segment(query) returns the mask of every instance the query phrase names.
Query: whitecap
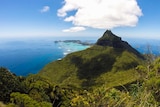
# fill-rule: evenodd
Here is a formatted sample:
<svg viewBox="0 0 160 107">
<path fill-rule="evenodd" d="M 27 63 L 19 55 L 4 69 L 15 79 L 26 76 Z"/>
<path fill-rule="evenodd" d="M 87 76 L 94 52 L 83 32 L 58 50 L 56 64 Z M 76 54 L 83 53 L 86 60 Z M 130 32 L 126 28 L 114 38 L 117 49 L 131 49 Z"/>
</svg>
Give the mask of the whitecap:
<svg viewBox="0 0 160 107">
<path fill-rule="evenodd" d="M 69 49 L 66 51 L 70 52 L 72 50 Z"/>
<path fill-rule="evenodd" d="M 66 55 L 69 53 L 65 52 L 62 54 Z"/>
<path fill-rule="evenodd" d="M 62 60 L 62 58 L 58 58 L 60 59 L 56 59 L 58 60 Z"/>
</svg>

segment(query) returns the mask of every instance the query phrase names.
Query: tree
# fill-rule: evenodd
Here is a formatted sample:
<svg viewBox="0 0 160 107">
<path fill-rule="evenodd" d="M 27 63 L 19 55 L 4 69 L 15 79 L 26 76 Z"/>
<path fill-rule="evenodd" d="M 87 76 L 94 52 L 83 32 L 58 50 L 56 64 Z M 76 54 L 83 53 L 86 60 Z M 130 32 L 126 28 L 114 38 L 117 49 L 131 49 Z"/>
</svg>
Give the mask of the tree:
<svg viewBox="0 0 160 107">
<path fill-rule="evenodd" d="M 27 88 L 25 90 L 28 95 L 35 100 L 39 102 L 44 101 L 51 102 L 50 94 L 53 90 L 54 85 L 48 80 L 48 78 L 37 75 L 32 75 L 34 74 L 30 75 L 21 83 Z"/>
<path fill-rule="evenodd" d="M 10 94 L 13 92 L 19 91 L 17 92 L 22 92 L 23 90 L 21 86 L 21 84 L 16 76 L 10 72 L 10 71 L 5 68 L 0 67 L 0 101 L 8 102 L 10 98 Z"/>
</svg>

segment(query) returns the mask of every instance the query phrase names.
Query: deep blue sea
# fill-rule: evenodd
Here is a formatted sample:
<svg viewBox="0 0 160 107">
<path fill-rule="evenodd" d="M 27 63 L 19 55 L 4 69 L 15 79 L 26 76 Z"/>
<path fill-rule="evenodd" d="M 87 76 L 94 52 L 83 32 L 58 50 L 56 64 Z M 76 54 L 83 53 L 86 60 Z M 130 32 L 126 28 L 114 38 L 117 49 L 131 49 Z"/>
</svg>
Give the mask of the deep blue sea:
<svg viewBox="0 0 160 107">
<path fill-rule="evenodd" d="M 25 76 L 32 73 L 33 74 L 37 73 L 39 71 L 47 64 L 53 61 L 60 59 L 64 57 L 68 54 L 72 52 L 83 50 L 89 47 L 90 46 L 85 46 L 80 44 L 69 42 L 71 43 L 66 43 L 62 42 L 56 43 L 53 41 L 58 40 L 64 39 L 62 38 L 57 39 L 53 38 L 33 38 L 31 39 L 4 39 L 0 41 L 0 66 L 8 68 L 9 70 L 17 75 L 21 75 Z M 127 41 L 136 49 L 140 52 L 143 53 L 147 53 L 148 51 L 148 47 L 150 48 L 152 53 L 156 55 L 160 55 L 160 41 L 156 40 L 151 40 L 131 39 L 124 39 Z M 86 40 L 82 39 L 82 41 L 93 42 L 91 43 L 96 42 L 96 39 L 89 40 L 91 39 Z"/>
<path fill-rule="evenodd" d="M 5 39 L 0 41 L 0 66 L 7 68 L 12 72 L 16 74 L 17 75 L 23 75 L 23 76 L 27 75 L 31 73 L 33 74 L 36 73 L 42 69 L 46 64 L 56 60 L 59 59 L 63 58 L 63 57 L 72 52 L 83 50 L 89 47 L 90 46 L 84 46 L 79 44 L 71 43 L 67 43 L 61 42 L 57 43 L 53 42 L 57 39 L 51 38 L 33 38 L 31 39 Z"/>
</svg>

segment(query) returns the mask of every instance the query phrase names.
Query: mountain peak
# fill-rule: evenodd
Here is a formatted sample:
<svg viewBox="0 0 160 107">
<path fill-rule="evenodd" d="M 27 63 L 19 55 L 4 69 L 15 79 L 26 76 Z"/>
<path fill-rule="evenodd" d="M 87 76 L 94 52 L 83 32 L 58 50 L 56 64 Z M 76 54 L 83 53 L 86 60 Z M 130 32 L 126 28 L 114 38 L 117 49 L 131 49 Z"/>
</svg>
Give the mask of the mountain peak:
<svg viewBox="0 0 160 107">
<path fill-rule="evenodd" d="M 96 45 L 105 46 L 109 46 L 110 47 L 124 49 L 129 51 L 137 55 L 137 56 L 141 56 L 142 57 L 140 53 L 129 44 L 128 43 L 128 42 L 122 40 L 121 37 L 117 36 L 114 34 L 113 34 L 111 30 L 106 30 L 106 31 L 103 35 L 102 37 L 97 40 Z"/>
<path fill-rule="evenodd" d="M 103 35 L 101 38 L 99 38 L 96 44 L 98 45 L 105 46 L 111 46 L 117 48 L 121 48 L 118 46 L 122 45 L 120 44 L 122 40 L 121 39 L 121 38 L 112 33 L 111 30 L 107 30 Z"/>
<path fill-rule="evenodd" d="M 113 34 L 111 30 L 106 30 L 106 31 L 103 35 L 103 37 L 107 37 L 109 39 L 114 41 L 115 40 L 120 40 L 121 42 L 121 37 L 119 37 L 114 34 Z"/>
</svg>

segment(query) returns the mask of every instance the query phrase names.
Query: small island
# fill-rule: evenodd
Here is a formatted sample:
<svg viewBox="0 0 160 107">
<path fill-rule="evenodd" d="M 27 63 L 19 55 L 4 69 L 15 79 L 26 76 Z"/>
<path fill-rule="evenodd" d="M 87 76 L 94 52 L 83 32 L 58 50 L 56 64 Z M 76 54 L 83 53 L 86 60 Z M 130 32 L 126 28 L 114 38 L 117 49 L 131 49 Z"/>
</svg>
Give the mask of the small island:
<svg viewBox="0 0 160 107">
<path fill-rule="evenodd" d="M 94 43 L 92 43 L 85 41 L 87 42 L 83 42 L 80 40 L 67 40 L 61 41 L 63 40 L 57 40 L 59 41 L 54 41 L 54 43 L 64 42 L 65 43 L 72 43 L 70 42 L 79 44 L 84 45 L 86 46 L 87 45 L 91 46 L 89 45 L 94 45 Z"/>
</svg>

